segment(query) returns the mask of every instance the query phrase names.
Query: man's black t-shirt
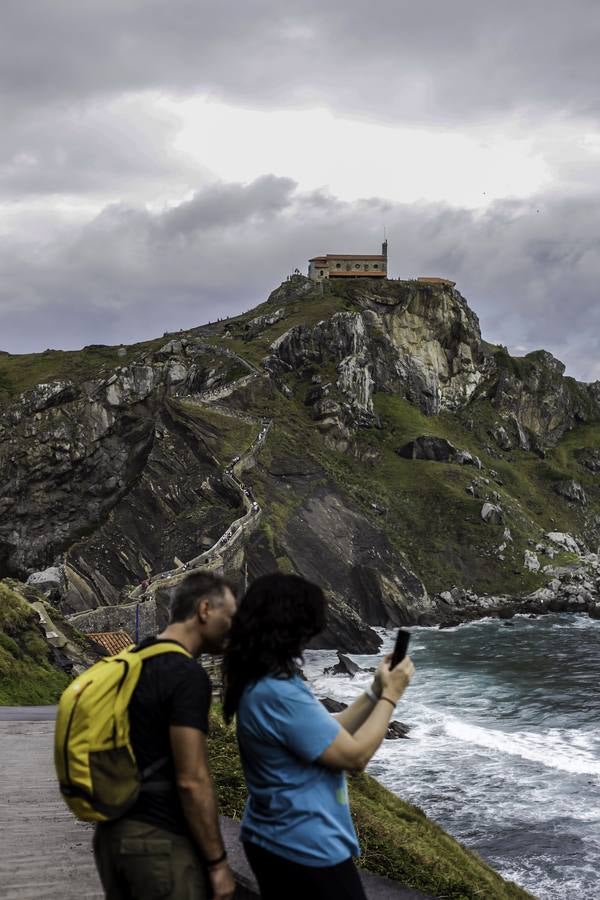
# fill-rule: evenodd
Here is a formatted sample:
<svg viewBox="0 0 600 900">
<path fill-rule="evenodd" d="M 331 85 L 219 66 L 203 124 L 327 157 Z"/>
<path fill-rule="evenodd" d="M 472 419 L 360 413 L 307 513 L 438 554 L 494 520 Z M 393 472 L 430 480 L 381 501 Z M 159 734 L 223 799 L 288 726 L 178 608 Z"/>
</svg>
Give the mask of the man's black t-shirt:
<svg viewBox="0 0 600 900">
<path fill-rule="evenodd" d="M 139 769 L 143 770 L 162 757 L 168 757 L 168 763 L 152 776 L 151 780 L 170 781 L 173 788 L 156 792 L 142 790 L 135 804 L 126 816 L 183 835 L 189 831 L 176 788 L 174 766 L 170 743 L 169 728 L 173 725 L 196 728 L 207 734 L 209 725 L 208 718 L 211 699 L 211 684 L 206 672 L 196 661 L 178 652 L 168 652 L 144 661 L 139 679 L 129 705 L 130 730 L 131 743 Z M 140 649 L 155 643 L 176 644 L 176 641 L 159 641 L 155 638 L 148 638 L 138 645 Z"/>
</svg>

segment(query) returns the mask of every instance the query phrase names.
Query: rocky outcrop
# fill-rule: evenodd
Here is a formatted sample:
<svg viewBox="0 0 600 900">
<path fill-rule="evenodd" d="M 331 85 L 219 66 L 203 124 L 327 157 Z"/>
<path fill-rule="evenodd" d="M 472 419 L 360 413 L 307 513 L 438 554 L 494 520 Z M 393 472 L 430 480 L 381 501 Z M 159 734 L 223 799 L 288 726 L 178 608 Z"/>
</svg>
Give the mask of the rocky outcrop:
<svg viewBox="0 0 600 900">
<path fill-rule="evenodd" d="M 348 656 L 338 651 L 338 662 L 334 665 L 325 669 L 325 674 L 337 674 L 348 675 L 352 677 L 356 674 L 362 671 L 361 667 Z"/>
<path fill-rule="evenodd" d="M 585 491 L 579 483 L 572 479 L 570 480 L 557 482 L 554 486 L 555 492 L 569 501 L 582 505 L 587 504 L 587 499 Z"/>
<path fill-rule="evenodd" d="M 187 491 L 190 475 L 197 475 L 196 485 L 205 484 L 207 530 L 217 524 L 220 508 L 228 505 L 227 492 L 207 479 L 217 471 L 210 444 L 215 445 L 215 433 L 176 399 L 179 392 L 187 393 L 186 381 L 198 388 L 202 370 L 210 382 L 225 380 L 235 364 L 228 358 L 209 353 L 192 341 L 171 341 L 152 354 L 121 368 L 109 377 L 75 386 L 63 382 L 42 385 L 19 398 L 0 413 L 0 573 L 25 577 L 66 556 L 70 571 L 77 573 L 72 596 L 80 595 L 82 606 L 116 602 L 122 587 L 140 580 L 169 553 L 182 552 L 182 536 L 176 524 L 178 514 L 201 503 L 201 494 Z M 174 530 L 171 546 L 167 535 Z M 75 610 L 82 607 L 74 598 Z"/>
<path fill-rule="evenodd" d="M 446 439 L 428 436 L 423 436 L 409 442 L 396 450 L 396 453 L 401 457 L 407 459 L 414 459 L 427 460 L 439 462 L 449 462 L 455 458 L 456 452 L 456 448 Z"/>
<path fill-rule="evenodd" d="M 600 474 L 600 448 L 584 448 L 575 451 L 575 457 L 581 465 L 594 474 Z"/>
<path fill-rule="evenodd" d="M 502 450 L 535 448 L 540 449 L 554 444 L 577 423 L 592 421 L 598 418 L 600 407 L 594 393 L 589 386 L 564 376 L 565 366 L 546 351 L 536 351 L 518 359 L 512 358 L 504 351 L 495 353 L 495 375 L 482 386 L 479 396 L 486 396 L 503 419 L 492 428 L 491 433 Z"/>
<path fill-rule="evenodd" d="M 478 320 L 459 293 L 448 286 L 432 286 L 411 282 L 388 282 L 382 294 L 372 287 L 352 294 L 362 311 L 336 314 L 312 327 L 302 325 L 292 328 L 274 342 L 265 364 L 272 372 L 299 371 L 308 366 L 333 361 L 337 366 L 337 390 L 356 414 L 371 416 L 373 391 L 386 391 L 404 396 L 428 414 L 434 414 L 443 409 L 454 409 L 465 404 L 483 379 L 489 362 L 482 348 Z"/>
<path fill-rule="evenodd" d="M 481 511 L 481 519 L 488 525 L 498 525 L 502 524 L 504 520 L 504 516 L 502 508 L 498 505 L 487 502 L 483 504 Z"/>
<path fill-rule="evenodd" d="M 246 339 L 250 340 L 268 328 L 285 318 L 287 314 L 285 308 L 281 308 L 271 312 L 267 313 L 254 318 L 245 323 L 244 328 Z"/>
</svg>

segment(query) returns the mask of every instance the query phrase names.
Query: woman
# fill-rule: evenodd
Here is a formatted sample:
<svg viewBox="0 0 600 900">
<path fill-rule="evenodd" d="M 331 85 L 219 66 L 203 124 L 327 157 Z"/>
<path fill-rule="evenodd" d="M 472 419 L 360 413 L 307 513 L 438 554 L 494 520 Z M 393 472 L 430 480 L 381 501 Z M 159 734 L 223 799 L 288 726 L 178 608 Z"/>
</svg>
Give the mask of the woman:
<svg viewBox="0 0 600 900">
<path fill-rule="evenodd" d="M 381 743 L 396 704 L 410 681 L 414 668 L 409 657 L 391 671 L 386 658 L 379 666 L 372 688 L 336 717 L 331 716 L 313 695 L 298 671 L 298 661 L 310 640 L 325 627 L 326 601 L 320 588 L 297 576 L 274 574 L 257 579 L 243 597 L 233 623 L 224 663 L 224 713 L 228 722 L 237 714 L 237 733 L 249 797 L 242 823 L 242 837 L 246 854 L 257 879 L 263 900 L 366 900 L 353 859 L 360 851 L 350 814 L 344 771 L 364 768 Z"/>
</svg>

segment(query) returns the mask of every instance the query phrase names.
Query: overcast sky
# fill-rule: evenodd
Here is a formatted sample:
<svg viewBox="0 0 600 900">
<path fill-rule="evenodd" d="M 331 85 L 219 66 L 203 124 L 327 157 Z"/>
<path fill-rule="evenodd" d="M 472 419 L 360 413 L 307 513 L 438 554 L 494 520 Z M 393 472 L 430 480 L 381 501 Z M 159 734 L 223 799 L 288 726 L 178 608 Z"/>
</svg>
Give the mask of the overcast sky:
<svg viewBox="0 0 600 900">
<path fill-rule="evenodd" d="M 544 346 L 566 363 L 570 374 L 585 380 L 600 379 L 600 3 L 596 0 L 370 0 L 168 0 L 1 0 L 0 19 L 0 349 L 18 352 L 140 340 L 242 311 L 256 305 L 297 266 L 305 271 L 307 258 L 322 252 L 378 250 L 385 225 L 390 242 L 390 272 L 403 278 L 432 273 L 453 278 L 481 320 L 484 338 L 505 344 L 518 355 Z"/>
</svg>

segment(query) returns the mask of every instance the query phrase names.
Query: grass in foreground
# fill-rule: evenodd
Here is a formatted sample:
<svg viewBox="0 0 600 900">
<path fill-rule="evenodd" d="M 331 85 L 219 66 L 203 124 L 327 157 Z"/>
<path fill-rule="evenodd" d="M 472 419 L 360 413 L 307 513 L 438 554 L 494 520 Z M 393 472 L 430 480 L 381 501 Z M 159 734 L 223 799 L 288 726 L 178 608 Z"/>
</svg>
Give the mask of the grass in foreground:
<svg viewBox="0 0 600 900">
<path fill-rule="evenodd" d="M 360 865 L 371 872 L 388 877 L 444 900 L 526 900 L 532 896 L 514 884 L 504 880 L 475 854 L 461 845 L 417 808 L 395 796 L 369 775 L 361 774 L 349 777 L 351 809 L 362 849 Z M 211 714 L 210 755 L 221 812 L 234 818 L 241 818 L 246 798 L 246 791 L 233 727 L 225 726 L 218 706 Z"/>
</svg>

